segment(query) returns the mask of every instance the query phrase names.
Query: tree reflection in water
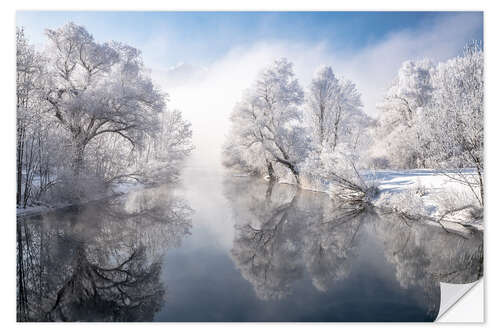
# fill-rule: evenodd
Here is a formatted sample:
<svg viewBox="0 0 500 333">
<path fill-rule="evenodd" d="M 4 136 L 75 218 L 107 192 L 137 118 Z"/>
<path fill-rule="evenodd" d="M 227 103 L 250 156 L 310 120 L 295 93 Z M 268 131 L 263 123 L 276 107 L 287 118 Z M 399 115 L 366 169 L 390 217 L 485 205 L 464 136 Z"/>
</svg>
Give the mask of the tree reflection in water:
<svg viewBox="0 0 500 333">
<path fill-rule="evenodd" d="M 261 304 L 263 311 L 274 310 L 292 311 L 291 319 L 302 318 L 292 312 L 305 306 L 311 306 L 312 311 L 335 309 L 340 313 L 334 320 L 391 318 L 389 314 L 377 312 L 378 316 L 358 316 L 357 305 L 365 311 L 390 305 L 390 311 L 409 304 L 399 318 L 418 318 L 409 311 L 430 312 L 429 321 L 438 312 L 440 293 L 439 282 L 462 283 L 476 281 L 482 274 L 482 234 L 474 234 L 468 239 L 444 231 L 440 228 L 414 222 L 408 223 L 395 214 L 382 215 L 370 208 L 337 202 L 322 193 L 300 190 L 293 186 L 268 183 L 249 178 L 226 179 L 224 188 L 234 216 L 236 231 L 230 255 L 241 276 L 250 282 L 259 300 L 287 300 L 283 302 L 254 303 L 254 292 L 248 295 L 231 289 L 231 304 L 249 305 L 237 314 L 251 312 L 253 304 Z M 17 249 L 17 314 L 20 321 L 150 321 L 165 303 L 166 291 L 162 264 L 168 248 L 180 245 L 181 240 L 190 233 L 192 211 L 185 202 L 164 189 L 159 188 L 133 193 L 127 196 L 34 218 L 19 219 L 17 227 L 18 244 Z M 197 303 L 200 295 L 188 293 L 187 305 Z M 177 287 L 192 290 L 190 281 L 184 286 L 181 281 Z M 221 276 L 205 273 L 208 281 Z M 209 303 L 220 301 L 216 297 L 204 300 Z M 235 314 L 224 308 L 229 319 Z M 209 291 L 214 295 L 221 291 L 216 288 Z"/>
<path fill-rule="evenodd" d="M 250 180 L 226 183 L 227 196 L 232 202 L 236 223 L 237 235 L 231 252 L 234 261 L 244 278 L 251 282 L 259 298 L 264 299 L 280 299 L 290 294 L 292 282 L 304 277 L 305 271 L 309 273 L 317 290 L 327 290 L 329 285 L 338 279 L 346 277 L 350 269 L 350 258 L 357 252 L 358 243 L 357 234 L 363 222 L 370 214 L 363 214 L 365 208 L 358 206 L 338 205 L 326 196 L 308 191 L 299 190 L 295 187 L 286 185 L 258 182 Z M 247 191 L 238 191 L 242 185 Z M 233 195 L 236 190 L 240 195 Z"/>
<path fill-rule="evenodd" d="M 478 280 L 483 275 L 483 246 L 482 233 L 476 233 L 467 238 L 447 232 L 438 227 L 431 227 L 422 223 L 408 223 L 398 215 L 392 214 L 385 214 L 375 220 L 371 229 L 384 246 L 385 257 L 394 267 L 397 280 L 403 288 L 418 287 L 423 293 L 423 302 L 431 312 L 439 313 L 440 295 L 440 282 L 457 284 L 470 283 Z"/>
<path fill-rule="evenodd" d="M 161 188 L 132 193 L 126 197 L 109 200 L 64 212 L 49 214 L 36 218 L 18 219 L 17 228 L 17 321 L 151 321 L 164 302 L 166 291 L 160 280 L 162 258 L 169 247 L 178 246 L 182 238 L 190 232 L 192 210 L 185 202 Z"/>
<path fill-rule="evenodd" d="M 416 287 L 423 292 L 418 301 L 431 313 L 438 314 L 440 293 L 439 282 L 464 283 L 475 281 L 482 276 L 482 234 L 477 234 L 468 239 L 446 232 L 439 228 L 419 223 L 408 224 L 397 215 L 381 215 L 370 208 L 338 202 L 321 193 L 301 190 L 289 185 L 267 183 L 250 179 L 230 179 L 225 184 L 226 196 L 232 205 L 236 228 L 236 234 L 231 252 L 233 261 L 243 277 L 251 283 L 258 297 L 264 300 L 285 298 L 292 293 L 293 283 L 308 276 L 317 291 L 326 292 L 339 280 L 349 278 L 353 263 L 360 254 L 361 244 L 369 239 L 381 245 L 385 259 L 393 268 L 395 278 L 402 288 Z"/>
</svg>

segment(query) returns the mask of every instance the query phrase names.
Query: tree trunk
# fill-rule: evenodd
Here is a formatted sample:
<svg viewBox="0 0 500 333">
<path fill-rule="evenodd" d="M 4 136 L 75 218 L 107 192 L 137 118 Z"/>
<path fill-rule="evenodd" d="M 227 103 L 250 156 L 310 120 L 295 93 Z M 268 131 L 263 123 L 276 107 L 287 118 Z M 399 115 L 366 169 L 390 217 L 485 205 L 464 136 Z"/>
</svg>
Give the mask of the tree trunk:
<svg viewBox="0 0 500 333">
<path fill-rule="evenodd" d="M 34 137 L 30 135 L 30 140 L 29 145 L 26 145 L 25 160 L 24 166 L 25 164 L 25 172 L 26 172 L 24 184 L 23 199 L 23 208 L 27 208 L 26 207 L 31 196 L 33 180 L 36 169 L 36 163 L 34 155 L 35 154 L 34 141 Z"/>
<path fill-rule="evenodd" d="M 319 128 L 320 132 L 319 134 L 320 138 L 319 139 L 321 147 L 323 147 L 324 135 L 324 106 L 322 105 L 320 105 L 320 111 Z"/>
<path fill-rule="evenodd" d="M 476 166 L 476 169 L 478 174 L 480 189 L 480 203 L 481 207 L 484 207 L 484 190 L 483 177 L 480 166 Z"/>
<path fill-rule="evenodd" d="M 81 172 L 83 168 L 84 158 L 84 152 L 86 144 L 81 140 L 76 139 L 75 145 L 74 148 L 72 166 L 73 171 L 73 175 L 76 177 L 80 176 Z"/>
<path fill-rule="evenodd" d="M 272 163 L 270 161 L 266 160 L 267 164 L 267 168 L 268 174 L 269 177 L 271 182 L 274 182 L 276 180 L 276 176 Z"/>
<path fill-rule="evenodd" d="M 267 186 L 266 195 L 266 199 L 270 200 L 269 199 L 271 198 L 273 190 L 275 183 L 275 179 L 271 179 L 268 184 Z"/>
<path fill-rule="evenodd" d="M 301 185 L 300 184 L 299 172 L 296 170 L 295 166 L 292 166 L 291 170 L 294 175 L 294 176 L 296 180 L 297 185 Z"/>
<path fill-rule="evenodd" d="M 335 129 L 333 141 L 332 148 L 332 152 L 336 150 L 335 149 L 337 144 L 338 136 L 337 129 L 335 126 Z"/>
<path fill-rule="evenodd" d="M 23 166 L 24 144 L 24 129 L 22 128 L 18 128 L 17 143 L 17 161 L 16 166 L 17 164 L 17 186 L 16 201 L 16 205 L 20 205 L 21 204 L 22 196 L 22 172 Z"/>
<path fill-rule="evenodd" d="M 276 158 L 276 161 L 282 164 L 288 168 L 292 173 L 294 176 L 296 180 L 297 185 L 300 185 L 300 182 L 299 173 L 295 166 L 295 165 L 290 162 L 289 161 L 278 158 Z"/>
<path fill-rule="evenodd" d="M 341 118 L 341 112 L 342 112 L 341 108 L 337 108 L 337 112 L 335 116 L 334 127 L 334 134 L 332 146 L 331 148 L 332 152 L 335 151 L 338 139 L 338 131 L 339 125 Z"/>
<path fill-rule="evenodd" d="M 293 174 L 296 180 L 297 185 L 300 185 L 299 174 L 298 169 L 297 171 L 296 166 L 289 161 L 289 157 L 285 150 L 279 145 L 275 143 L 277 147 L 280 151 L 282 154 L 283 158 L 281 158 L 277 156 L 275 158 L 276 162 L 278 162 L 282 164 L 288 168 Z"/>
</svg>

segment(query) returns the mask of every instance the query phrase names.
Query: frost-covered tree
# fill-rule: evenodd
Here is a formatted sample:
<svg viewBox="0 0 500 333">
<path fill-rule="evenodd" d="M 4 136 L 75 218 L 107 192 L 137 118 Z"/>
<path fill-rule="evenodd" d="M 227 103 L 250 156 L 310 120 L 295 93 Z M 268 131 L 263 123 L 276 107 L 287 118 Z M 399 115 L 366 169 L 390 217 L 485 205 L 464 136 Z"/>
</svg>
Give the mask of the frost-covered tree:
<svg viewBox="0 0 500 333">
<path fill-rule="evenodd" d="M 25 35 L 23 28 L 16 28 L 16 106 L 17 122 L 16 169 L 17 187 L 16 202 L 18 206 L 25 207 L 31 201 L 37 200 L 53 183 L 53 177 L 49 171 L 57 157 L 55 134 L 56 130 L 52 121 L 43 116 L 48 106 L 43 97 L 43 87 L 46 75 L 45 66 L 45 58 L 30 44 Z"/>
<path fill-rule="evenodd" d="M 144 150 L 140 151 L 135 157 L 138 161 L 136 168 L 138 173 L 142 174 L 143 181 L 151 183 L 163 183 L 177 180 L 182 164 L 194 148 L 191 138 L 192 134 L 191 123 L 182 118 L 182 113 L 178 110 L 167 110 L 161 114 L 160 119 L 159 129 L 157 133 L 154 137 L 148 137 Z"/>
<path fill-rule="evenodd" d="M 433 65 L 431 61 L 425 59 L 420 61 L 405 61 L 400 68 L 396 77 L 387 92 L 382 103 L 377 106 L 381 113 L 375 134 L 377 143 L 373 148 L 373 155 L 379 158 L 386 157 L 390 165 L 397 168 L 407 168 L 426 167 L 427 158 L 426 149 L 428 142 L 423 139 L 422 133 L 425 120 L 421 111 L 430 101 L 433 90 L 431 82 L 431 72 Z"/>
<path fill-rule="evenodd" d="M 265 138 L 257 120 L 258 110 L 257 99 L 251 95 L 251 91 L 247 91 L 243 99 L 235 107 L 230 117 L 231 125 L 231 130 L 225 141 L 223 148 L 223 163 L 225 167 L 237 169 L 253 174 L 267 175 L 272 179 L 276 178 L 271 157 L 266 151 L 264 145 Z"/>
<path fill-rule="evenodd" d="M 36 99 L 36 81 L 37 77 L 41 71 L 40 60 L 33 47 L 28 44 L 23 29 L 17 28 L 16 33 L 16 84 L 17 110 L 17 129 L 16 164 L 17 189 L 16 200 L 17 205 L 21 204 L 23 197 L 23 182 L 30 185 L 30 182 L 23 179 L 23 171 L 26 167 L 25 162 L 25 150 L 29 128 L 34 122 L 30 113 L 33 109 Z M 24 196 L 26 201 L 29 192 L 25 186 Z M 26 175 L 30 178 L 32 168 L 29 168 L 30 172 Z"/>
<path fill-rule="evenodd" d="M 309 108 L 308 117 L 310 121 L 311 129 L 314 143 L 318 145 L 319 150 L 326 149 L 330 151 L 334 151 L 341 136 L 346 137 L 354 130 L 357 118 L 364 115 L 361 110 L 362 105 L 359 93 L 354 83 L 348 80 L 338 79 L 335 75 L 331 67 L 323 66 L 318 69 L 311 83 L 307 99 Z"/>
<path fill-rule="evenodd" d="M 324 66 L 318 69 L 311 83 L 307 96 L 308 104 L 306 110 L 310 134 L 314 145 L 311 152 L 301 165 L 302 173 L 309 187 L 343 193 L 344 198 L 349 197 L 353 194 L 357 197 L 364 194 L 368 188 L 361 178 L 357 170 L 364 150 L 368 147 L 368 139 L 367 130 L 371 125 L 372 121 L 362 110 L 361 97 L 354 83 L 346 79 L 338 79 L 330 67 Z M 348 195 L 344 190 L 348 190 Z"/>
<path fill-rule="evenodd" d="M 79 200 L 107 190 L 111 184 L 132 179 L 145 183 L 161 183 L 177 179 L 182 163 L 192 150 L 190 123 L 184 120 L 180 111 L 166 109 L 166 96 L 154 85 L 142 60 L 140 50 L 118 42 L 100 43 L 83 27 L 70 23 L 58 29 L 46 31 L 49 42 L 44 53 L 37 52 L 28 42 L 21 28 L 17 32 L 17 205 L 24 207 L 28 204 L 47 204 Z"/>
<path fill-rule="evenodd" d="M 458 169 L 458 173 L 445 173 L 450 177 L 468 186 L 472 191 L 481 206 L 483 205 L 484 195 L 484 185 L 483 181 L 484 169 L 483 151 L 484 143 L 484 57 L 480 43 L 471 43 L 465 49 L 463 54 L 438 65 L 432 75 L 432 83 L 434 90 L 431 103 L 425 110 L 425 117 L 427 121 L 426 134 L 430 143 L 429 151 L 435 156 L 435 165 L 439 167 Z M 461 168 L 474 168 L 476 174 L 462 173 Z"/>
<path fill-rule="evenodd" d="M 307 97 L 307 105 L 304 104 L 304 94 L 293 74 L 292 64 L 285 59 L 280 59 L 261 73 L 253 88 L 248 90 L 243 99 L 235 108 L 231 116 L 232 127 L 224 148 L 224 165 L 237 168 L 256 174 L 267 174 L 271 179 L 283 177 L 283 170 L 295 177 L 295 182 L 304 186 L 319 189 L 326 184 L 334 182 L 344 188 L 348 184 L 351 191 L 364 191 L 369 188 L 361 183 L 356 167 L 360 160 L 362 147 L 367 147 L 368 136 L 366 131 L 372 121 L 361 109 L 361 100 L 355 84 L 348 80 L 337 78 L 330 67 L 321 67 L 317 72 L 310 86 Z"/>
<path fill-rule="evenodd" d="M 469 187 L 481 207 L 483 203 L 483 176 L 484 172 L 483 157 L 483 142 L 484 138 L 483 127 L 484 102 L 483 53 L 480 43 L 470 43 L 462 55 L 434 65 L 428 60 L 404 62 L 396 79 L 388 91 L 384 102 L 378 106 L 382 112 L 375 136 L 375 144 L 372 150 L 373 156 L 387 158 L 389 166 L 402 168 L 431 167 L 448 170 L 443 172 L 447 176 Z M 473 172 L 463 169 L 474 168 Z"/>
<path fill-rule="evenodd" d="M 139 50 L 121 43 L 98 43 L 84 27 L 70 23 L 59 29 L 46 31 L 50 44 L 48 55 L 49 64 L 48 68 L 49 78 L 46 88 L 46 99 L 51 105 L 50 111 L 70 137 L 72 148 L 72 163 L 74 175 L 78 176 L 83 167 L 86 147 L 94 139 L 103 135 L 119 136 L 128 141 L 132 147 L 141 146 L 146 136 L 156 133 L 160 113 L 165 106 L 164 97 L 153 84 L 143 64 Z"/>
<path fill-rule="evenodd" d="M 309 138 L 301 122 L 303 118 L 301 107 L 304 99 L 303 91 L 294 75 L 292 63 L 282 58 L 277 60 L 270 66 L 262 71 L 253 86 L 248 91 L 241 102 L 237 104 L 231 116 L 232 128 L 225 147 L 225 164 L 229 166 L 241 166 L 245 169 L 262 172 L 266 170 L 269 177 L 274 178 L 278 177 L 277 167 L 286 170 L 294 176 L 295 180 L 299 184 L 299 171 L 298 164 L 307 154 L 309 150 Z"/>
</svg>

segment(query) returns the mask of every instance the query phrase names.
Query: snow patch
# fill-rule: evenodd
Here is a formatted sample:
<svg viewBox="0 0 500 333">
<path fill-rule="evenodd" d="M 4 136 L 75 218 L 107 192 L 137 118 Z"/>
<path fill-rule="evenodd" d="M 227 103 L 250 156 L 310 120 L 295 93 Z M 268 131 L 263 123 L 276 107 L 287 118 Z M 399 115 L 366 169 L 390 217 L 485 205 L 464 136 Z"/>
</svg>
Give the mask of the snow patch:
<svg viewBox="0 0 500 333">
<path fill-rule="evenodd" d="M 475 200 L 467 186 L 453 180 L 444 174 L 444 170 L 418 169 L 414 170 L 380 170 L 362 175 L 367 179 L 374 180 L 379 183 L 379 195 L 373 201 L 374 206 L 412 215 L 427 217 L 438 222 L 447 229 L 462 232 L 469 227 L 479 230 L 483 230 L 483 222 L 481 217 L 477 217 L 477 212 L 482 209 L 475 206 Z M 452 210 L 459 207 L 467 207 L 456 211 Z M 473 170 L 466 170 L 469 174 L 473 174 Z"/>
</svg>

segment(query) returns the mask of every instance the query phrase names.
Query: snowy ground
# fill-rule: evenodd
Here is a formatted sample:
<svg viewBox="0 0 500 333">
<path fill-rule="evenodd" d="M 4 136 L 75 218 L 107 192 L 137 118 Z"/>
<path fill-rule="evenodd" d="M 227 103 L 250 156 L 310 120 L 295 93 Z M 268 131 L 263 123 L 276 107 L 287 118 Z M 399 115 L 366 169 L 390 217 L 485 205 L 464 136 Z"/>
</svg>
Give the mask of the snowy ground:
<svg viewBox="0 0 500 333">
<path fill-rule="evenodd" d="M 467 186 L 453 180 L 438 170 L 418 169 L 401 171 L 389 170 L 381 170 L 370 173 L 365 173 L 364 177 L 369 181 L 375 182 L 380 190 L 379 195 L 374 199 L 373 204 L 378 207 L 422 216 L 429 217 L 433 220 L 438 220 L 451 209 L 472 203 L 478 205 L 471 191 Z M 439 222 L 447 229 L 464 233 L 467 229 L 464 225 L 483 231 L 483 224 L 482 219 L 476 219 L 471 217 L 472 208 L 447 215 Z M 469 175 L 473 174 L 473 170 L 468 170 Z"/>
</svg>

